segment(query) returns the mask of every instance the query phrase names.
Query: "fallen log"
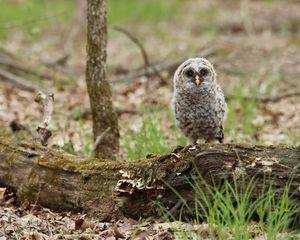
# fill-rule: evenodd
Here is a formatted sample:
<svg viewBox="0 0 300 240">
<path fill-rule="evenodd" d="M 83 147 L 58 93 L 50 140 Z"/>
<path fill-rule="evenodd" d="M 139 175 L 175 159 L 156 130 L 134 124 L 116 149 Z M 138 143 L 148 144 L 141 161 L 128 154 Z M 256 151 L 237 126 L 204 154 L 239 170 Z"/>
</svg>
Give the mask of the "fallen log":
<svg viewBox="0 0 300 240">
<path fill-rule="evenodd" d="M 168 209 L 172 209 L 178 202 L 178 196 L 166 184 L 173 188 L 190 203 L 191 208 L 193 208 L 194 191 L 188 182 L 189 179 L 197 179 L 201 185 L 200 175 L 209 184 L 221 184 L 224 180 L 243 179 L 248 182 L 254 177 L 256 186 L 252 194 L 256 194 L 263 188 L 263 184 L 272 182 L 273 189 L 280 192 L 293 175 L 290 185 L 290 195 L 295 200 L 295 204 L 300 205 L 300 147 L 288 147 L 280 146 L 276 147 L 235 145 L 234 144 L 202 145 L 175 153 L 163 155 L 150 155 L 147 159 L 141 160 L 120 162 L 102 159 L 82 159 L 59 150 L 51 149 L 31 143 L 15 143 L 10 134 L 5 134 L 3 130 L 0 137 L 0 186 L 9 188 L 17 193 L 21 200 L 27 199 L 56 210 L 81 210 L 95 214 L 102 220 L 122 215 L 129 216 L 135 218 L 153 216 L 158 216 L 160 211 L 154 202 L 158 200 Z M 179 210 L 173 209 L 175 215 Z"/>
</svg>

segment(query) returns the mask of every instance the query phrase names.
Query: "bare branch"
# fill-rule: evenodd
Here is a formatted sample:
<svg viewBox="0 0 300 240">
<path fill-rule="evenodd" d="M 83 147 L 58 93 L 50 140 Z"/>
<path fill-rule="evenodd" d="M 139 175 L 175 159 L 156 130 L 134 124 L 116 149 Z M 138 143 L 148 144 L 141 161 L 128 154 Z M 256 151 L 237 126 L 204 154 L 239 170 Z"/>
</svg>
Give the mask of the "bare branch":
<svg viewBox="0 0 300 240">
<path fill-rule="evenodd" d="M 259 101 L 264 102 L 278 102 L 284 99 L 296 96 L 300 96 L 300 91 L 298 90 L 299 91 L 295 90 L 297 91 L 286 92 L 288 93 L 279 94 L 275 96 L 271 96 L 267 97 L 258 98 Z"/>
<path fill-rule="evenodd" d="M 28 74 L 39 77 L 39 78 L 50 79 L 51 79 L 51 76 L 44 74 L 39 73 L 36 71 L 32 69 L 33 68 L 27 65 L 22 65 L 16 62 L 19 60 L 14 60 L 14 62 L 11 60 L 7 60 L 3 58 L 0 58 L 0 65 L 5 66 L 3 67 L 10 69 L 8 70 L 12 70 L 9 72 L 20 72 Z"/>
<path fill-rule="evenodd" d="M 246 96 L 241 99 L 245 101 L 251 100 L 258 101 L 264 103 L 272 102 L 275 103 L 287 98 L 295 97 L 296 96 L 300 96 L 300 91 L 298 90 L 294 90 L 296 91 L 292 91 L 285 93 L 280 94 L 273 96 L 267 96 L 263 97 L 253 96 Z M 225 98 L 229 101 L 232 100 L 235 98 L 235 97 L 231 95 L 230 97 L 230 95 Z"/>
<path fill-rule="evenodd" d="M 162 62 L 162 61 L 156 63 L 152 63 L 148 66 L 147 67 L 147 72 L 148 76 L 152 76 L 156 75 L 156 73 L 153 69 L 153 68 L 158 72 L 167 71 L 171 72 L 175 70 L 180 64 L 188 58 L 191 57 L 206 57 L 214 55 L 216 53 L 216 49 L 214 48 L 209 48 L 199 52 L 198 54 L 194 54 L 193 56 L 189 56 L 181 57 L 171 61 L 166 62 Z M 145 70 L 144 70 L 140 68 L 136 70 L 131 72 L 130 72 L 124 76 L 118 76 L 110 81 L 110 82 L 115 83 L 120 83 L 125 82 L 130 80 L 134 80 L 140 77 L 145 76 Z"/>
<path fill-rule="evenodd" d="M 115 26 L 114 29 L 125 34 L 125 35 L 137 45 L 141 52 L 144 62 L 144 74 L 147 78 L 148 77 L 150 76 L 149 71 L 150 69 L 163 83 L 167 84 L 167 82 L 155 67 L 154 65 L 151 65 L 149 60 L 148 55 L 144 47 L 139 40 L 135 37 L 129 32 L 121 27 Z"/>
<path fill-rule="evenodd" d="M 29 81 L 21 77 L 15 75 L 2 69 L 0 69 L 0 81 L 8 82 L 13 84 L 15 86 L 23 90 L 29 91 L 31 92 L 35 92 L 36 90 L 36 88 L 28 82 Z"/>
</svg>

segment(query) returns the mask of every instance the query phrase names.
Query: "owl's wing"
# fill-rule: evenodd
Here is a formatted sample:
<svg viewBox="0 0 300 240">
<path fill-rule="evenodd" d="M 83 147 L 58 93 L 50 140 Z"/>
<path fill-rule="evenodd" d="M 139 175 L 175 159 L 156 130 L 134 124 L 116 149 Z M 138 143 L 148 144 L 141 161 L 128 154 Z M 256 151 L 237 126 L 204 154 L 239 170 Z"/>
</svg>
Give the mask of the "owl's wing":
<svg viewBox="0 0 300 240">
<path fill-rule="evenodd" d="M 228 109 L 227 106 L 225 99 L 224 94 L 221 88 L 217 85 L 216 89 L 217 101 L 217 102 L 219 106 L 219 111 L 223 120 L 223 122 L 225 121 Z"/>
</svg>

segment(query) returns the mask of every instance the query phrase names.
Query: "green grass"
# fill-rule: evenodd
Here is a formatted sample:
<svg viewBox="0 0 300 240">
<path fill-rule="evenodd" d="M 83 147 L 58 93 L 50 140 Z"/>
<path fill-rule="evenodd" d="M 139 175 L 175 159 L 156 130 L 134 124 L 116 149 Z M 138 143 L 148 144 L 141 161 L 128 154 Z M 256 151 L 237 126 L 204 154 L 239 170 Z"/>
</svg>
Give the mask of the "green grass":
<svg viewBox="0 0 300 240">
<path fill-rule="evenodd" d="M 126 0 L 128 1 L 120 0 L 107 0 L 108 14 L 108 24 L 110 25 L 121 24 L 125 24 L 137 22 L 142 21 L 149 22 L 153 22 L 155 23 L 161 20 L 173 17 L 179 12 L 181 8 L 184 3 L 179 0 L 170 0 L 166 1 L 156 0 Z"/>
<path fill-rule="evenodd" d="M 91 122 L 87 123 L 88 121 L 84 115 L 86 113 L 82 112 L 82 107 L 76 107 L 73 111 L 70 119 L 73 123 L 72 125 L 68 124 L 70 123 L 65 121 L 63 125 L 62 122 L 65 117 L 62 113 L 57 112 L 53 122 L 56 123 L 60 122 L 61 126 L 59 128 L 57 124 L 52 127 L 55 132 L 60 132 L 63 137 L 63 143 L 61 147 L 66 152 L 84 157 L 90 157 L 92 152 L 93 144 L 94 146 L 92 128 Z M 74 133 L 76 132 L 75 137 L 69 137 L 68 134 L 70 128 L 76 129 Z M 75 149 L 75 143 L 77 146 Z M 78 144 L 80 146 L 78 150 Z"/>
<path fill-rule="evenodd" d="M 71 19 L 73 11 L 73 1 L 69 0 L 53 0 L 49 1 L 35 0 L 29 0 L 19 3 L 9 0 L 0 0 L 1 7 L 0 10 L 0 39 L 4 39 L 9 36 L 11 32 L 23 32 L 29 40 L 33 40 L 37 37 L 47 28 L 52 25 L 52 27 L 57 26 L 58 23 L 69 22 L 67 21 Z"/>
<path fill-rule="evenodd" d="M 69 0 L 53 0 L 49 1 L 37 0 L 29 0 L 19 3 L 17 1 L 5 0 L 0 0 L 1 7 L 0 10 L 0 39 L 6 39 L 13 32 L 20 32 L 24 33 L 28 40 L 34 40 L 42 34 L 44 30 L 62 25 L 68 27 L 73 17 L 75 1 Z M 179 0 L 159 1 L 161 0 L 127 0 L 107 0 L 107 12 L 108 26 L 121 25 L 134 23 L 143 21 L 149 23 L 156 23 L 164 19 L 172 18 L 178 14 L 184 3 Z"/>
<path fill-rule="evenodd" d="M 300 209 L 296 208 L 289 196 L 289 184 L 287 184 L 282 193 L 276 192 L 271 185 L 266 186 L 256 200 L 251 198 L 253 192 L 256 185 L 254 181 L 250 181 L 242 190 L 238 189 L 238 184 L 235 182 L 230 184 L 227 180 L 220 188 L 209 186 L 199 175 L 201 186 L 195 181 L 189 182 L 195 192 L 194 223 L 199 224 L 203 221 L 209 224 L 210 237 L 213 239 L 227 239 L 229 235 L 234 239 L 251 239 L 260 234 L 265 234 L 266 239 L 277 239 L 277 234 L 289 231 L 289 227 L 292 222 L 295 215 Z M 184 196 L 180 196 L 175 189 L 171 188 L 177 195 L 183 204 L 185 209 L 189 211 L 193 211 L 186 203 Z M 251 225 L 257 224 L 257 230 L 253 232 L 249 231 Z M 184 231 L 182 239 L 189 239 L 190 233 Z M 169 220 L 178 220 L 172 215 Z M 253 220 L 255 215 L 258 220 L 255 224 Z M 293 236 L 291 231 L 288 236 Z"/>
<path fill-rule="evenodd" d="M 236 86 L 234 90 L 234 96 L 228 102 L 228 112 L 225 124 L 225 136 L 230 135 L 234 135 L 238 132 L 244 136 L 249 136 L 253 137 L 260 129 L 253 125 L 253 121 L 259 113 L 258 101 L 254 98 L 256 97 L 255 88 L 249 85 L 250 94 L 244 94 L 244 86 L 242 82 L 239 82 Z M 249 96 L 250 98 L 245 99 L 245 96 Z"/>
<path fill-rule="evenodd" d="M 170 152 L 174 148 L 179 145 L 184 146 L 186 145 L 186 139 L 177 131 L 174 120 L 170 129 L 164 129 L 162 124 L 163 120 L 158 115 L 154 114 L 145 113 L 142 122 L 140 129 L 136 130 L 131 130 L 127 131 L 123 139 L 124 143 L 123 144 L 127 151 L 129 158 L 133 160 L 145 158 L 147 154 L 152 153 L 162 154 Z M 172 120 L 171 112 L 169 110 L 169 116 Z"/>
</svg>

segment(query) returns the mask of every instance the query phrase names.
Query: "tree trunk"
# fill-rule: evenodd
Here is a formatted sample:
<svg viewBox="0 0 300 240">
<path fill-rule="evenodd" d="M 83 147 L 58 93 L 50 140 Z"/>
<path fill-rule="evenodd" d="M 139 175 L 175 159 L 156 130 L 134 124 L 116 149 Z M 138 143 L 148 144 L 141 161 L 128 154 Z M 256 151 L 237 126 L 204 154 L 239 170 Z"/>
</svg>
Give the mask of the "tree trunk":
<svg viewBox="0 0 300 240">
<path fill-rule="evenodd" d="M 160 155 L 152 156 L 145 160 L 117 162 L 109 160 L 89 159 L 79 159 L 72 155 L 67 154 L 61 151 L 49 149 L 35 145 L 22 143 L 16 144 L 7 137 L 0 136 L 0 187 L 7 187 L 16 192 L 21 199 L 28 199 L 53 209 L 64 210 L 82 210 L 92 213 L 96 213 L 103 220 L 120 214 L 135 218 L 159 215 L 160 210 L 153 202 L 159 200 L 168 210 L 178 203 L 178 196 L 165 183 L 173 188 L 184 197 L 193 210 L 194 190 L 188 182 L 196 180 L 203 187 L 203 181 L 199 178 L 199 174 L 207 183 L 221 184 L 225 179 L 231 181 L 235 178 L 239 184 L 242 179 L 248 182 L 254 177 L 256 186 L 252 194 L 253 199 L 262 191 L 264 184 L 272 183 L 273 189 L 279 192 L 283 190 L 289 180 L 293 176 L 290 188 L 290 195 L 295 200 L 295 204 L 300 205 L 300 147 L 269 147 L 222 144 L 218 145 L 198 145 L 193 149 L 175 154 Z M 179 213 L 181 209 L 174 209 L 173 214 Z"/>
<path fill-rule="evenodd" d="M 86 79 L 92 113 L 94 140 L 106 131 L 106 135 L 101 137 L 101 143 L 98 143 L 95 149 L 96 157 L 113 159 L 118 152 L 119 146 L 119 136 L 117 116 L 112 105 L 110 85 L 106 80 L 106 50 L 107 40 L 106 17 L 106 5 L 105 0 L 88 0 L 87 13 L 88 26 L 87 27 L 87 56 Z"/>
</svg>

